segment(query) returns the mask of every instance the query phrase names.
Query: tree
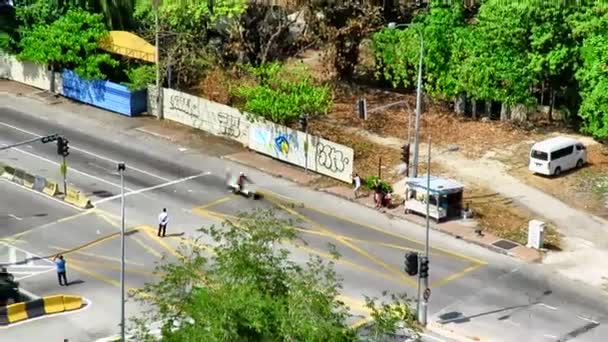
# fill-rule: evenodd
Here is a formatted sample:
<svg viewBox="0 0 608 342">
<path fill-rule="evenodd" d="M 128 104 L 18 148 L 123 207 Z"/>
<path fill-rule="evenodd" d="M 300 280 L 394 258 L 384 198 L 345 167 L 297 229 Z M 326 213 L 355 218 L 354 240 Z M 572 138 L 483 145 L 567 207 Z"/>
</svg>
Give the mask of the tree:
<svg viewBox="0 0 608 342">
<path fill-rule="evenodd" d="M 28 60 L 38 63 L 51 65 L 54 69 L 63 68 L 72 69 L 84 79 L 104 79 L 105 75 L 101 68 L 115 66 L 119 63 L 108 54 L 99 52 L 98 47 L 99 41 L 108 34 L 101 15 L 91 14 L 81 9 L 70 10 L 62 17 L 49 25 L 40 24 L 33 27 L 31 31 L 27 32 L 21 41 L 22 52 L 17 56 L 21 59 Z"/>
<path fill-rule="evenodd" d="M 138 299 L 151 308 L 135 321 L 139 329 L 138 340 L 145 341 L 149 322 L 162 322 L 162 341 L 356 341 L 356 333 L 347 326 L 348 310 L 338 297 L 341 282 L 333 267 L 333 263 L 312 256 L 304 266 L 293 262 L 286 244 L 293 243 L 297 238 L 292 221 L 280 219 L 271 211 L 258 210 L 250 213 L 242 213 L 235 221 L 227 220 L 220 226 L 200 230 L 213 241 L 205 244 L 200 237 L 189 247 L 181 246 L 182 259 L 177 263 L 160 265 L 157 270 L 162 276 L 158 282 L 145 285 Z M 381 318 L 394 317 L 402 306 L 394 305 L 387 308 L 381 307 L 375 311 Z M 401 315 L 407 325 L 411 325 L 411 310 Z M 381 325 L 382 332 L 395 329 L 395 323 Z M 370 305 L 375 305 L 375 301 L 370 299 Z M 391 319 L 383 319 L 384 324 Z"/>
<path fill-rule="evenodd" d="M 257 77 L 257 84 L 251 85 L 246 84 L 238 87 L 235 92 L 237 99 L 243 103 L 242 109 L 254 116 L 253 120 L 258 117 L 277 123 L 289 125 L 301 115 L 306 114 L 313 116 L 325 114 L 332 105 L 332 98 L 331 89 L 326 85 L 316 84 L 307 70 L 303 68 L 293 69 L 287 69 L 276 63 L 271 63 L 248 69 Z"/>
</svg>

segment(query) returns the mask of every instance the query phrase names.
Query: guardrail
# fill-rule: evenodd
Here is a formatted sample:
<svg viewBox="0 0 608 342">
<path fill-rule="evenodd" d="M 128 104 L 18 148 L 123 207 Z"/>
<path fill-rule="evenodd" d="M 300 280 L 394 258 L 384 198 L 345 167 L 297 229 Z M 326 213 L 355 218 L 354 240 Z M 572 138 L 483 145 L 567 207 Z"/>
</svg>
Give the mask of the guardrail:
<svg viewBox="0 0 608 342">
<path fill-rule="evenodd" d="M 50 315 L 70 311 L 74 311 L 82 308 L 86 305 L 84 302 L 82 297 L 70 295 L 57 295 L 53 296 L 48 296 L 25 302 L 12 304 L 2 308 L 0 308 L 0 326 L 4 326 L 34 318 L 46 315 Z"/>
</svg>

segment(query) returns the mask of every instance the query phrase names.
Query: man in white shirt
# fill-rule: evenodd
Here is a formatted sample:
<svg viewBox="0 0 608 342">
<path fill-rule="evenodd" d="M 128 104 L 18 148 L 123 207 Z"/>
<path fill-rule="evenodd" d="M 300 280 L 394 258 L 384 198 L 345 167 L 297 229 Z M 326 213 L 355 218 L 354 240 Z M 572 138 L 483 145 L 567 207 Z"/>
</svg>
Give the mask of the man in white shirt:
<svg viewBox="0 0 608 342">
<path fill-rule="evenodd" d="M 166 231 L 166 227 L 169 220 L 168 214 L 166 209 L 165 207 L 161 213 L 160 213 L 158 218 L 159 222 L 158 234 L 157 234 L 160 238 L 160 236 L 165 237 Z"/>
<path fill-rule="evenodd" d="M 355 199 L 358 198 L 360 187 L 361 189 L 361 179 L 359 175 L 357 174 L 356 173 L 354 179 L 353 177 L 354 193 Z"/>
</svg>

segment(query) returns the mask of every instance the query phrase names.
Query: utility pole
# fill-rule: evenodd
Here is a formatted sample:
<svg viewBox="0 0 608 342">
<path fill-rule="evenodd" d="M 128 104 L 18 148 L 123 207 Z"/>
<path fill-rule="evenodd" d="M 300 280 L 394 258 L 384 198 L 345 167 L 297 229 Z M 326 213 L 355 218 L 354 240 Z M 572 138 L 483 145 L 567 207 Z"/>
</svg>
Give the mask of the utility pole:
<svg viewBox="0 0 608 342">
<path fill-rule="evenodd" d="M 122 162 L 118 164 L 118 170 L 120 174 L 121 182 L 121 271 L 120 275 L 121 293 L 121 314 L 120 316 L 121 341 L 125 341 L 125 205 L 124 182 L 124 173 L 126 169 L 126 164 Z"/>
<path fill-rule="evenodd" d="M 414 153 L 412 167 L 412 177 L 417 177 L 418 168 L 419 150 L 419 142 L 420 120 L 422 108 L 422 78 L 423 68 L 424 46 L 424 40 L 422 31 L 420 28 L 419 32 L 420 41 L 418 75 L 417 86 L 416 109 L 415 132 Z"/>
<path fill-rule="evenodd" d="M 160 78 L 160 59 L 159 36 L 159 29 L 160 31 L 159 22 L 159 0 L 155 0 L 154 4 L 155 8 L 155 53 L 156 75 L 156 104 L 157 116 L 159 120 L 163 118 L 163 113 L 161 101 L 161 94 L 162 92 Z"/>
<path fill-rule="evenodd" d="M 427 186 L 426 209 L 426 228 L 425 251 L 425 256 L 420 259 L 419 285 L 422 279 L 422 287 L 425 288 L 422 302 L 420 306 L 420 310 L 418 312 L 418 321 L 422 326 L 426 326 L 427 322 L 428 300 L 430 296 L 430 292 L 428 279 L 429 275 L 428 273 L 429 267 L 429 245 L 430 223 L 430 198 L 431 194 L 430 187 L 430 180 L 431 172 L 430 174 L 431 156 L 431 139 L 429 136 L 428 144 L 427 177 Z M 417 301 L 420 303 L 420 294 Z M 418 293 L 420 293 L 419 289 Z"/>
<path fill-rule="evenodd" d="M 301 130 L 305 132 L 305 146 L 304 151 L 305 149 L 305 174 L 308 174 L 308 148 L 309 150 L 308 141 L 308 128 L 309 114 L 307 113 L 302 115 L 299 118 L 301 129 Z"/>
<path fill-rule="evenodd" d="M 419 52 L 419 58 L 418 73 L 417 86 L 416 109 L 414 140 L 413 162 L 408 167 L 410 170 L 409 174 L 412 177 L 417 177 L 419 153 L 419 141 L 420 121 L 422 109 L 422 90 L 423 82 L 422 78 L 423 72 L 424 46 L 424 38 L 422 29 L 417 29 L 419 36 L 420 43 Z M 410 24 L 396 24 L 394 21 L 387 24 L 389 29 L 394 29 L 401 26 L 410 27 Z M 408 144 L 410 143 L 411 133 L 410 135 L 411 127 L 411 114 L 410 112 L 408 123 Z"/>
</svg>

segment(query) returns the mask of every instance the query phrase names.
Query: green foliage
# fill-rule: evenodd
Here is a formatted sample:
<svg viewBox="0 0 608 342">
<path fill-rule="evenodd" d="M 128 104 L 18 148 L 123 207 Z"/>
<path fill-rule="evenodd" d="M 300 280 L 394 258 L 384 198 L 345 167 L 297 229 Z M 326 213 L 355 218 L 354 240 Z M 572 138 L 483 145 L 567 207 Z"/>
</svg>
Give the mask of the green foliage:
<svg viewBox="0 0 608 342">
<path fill-rule="evenodd" d="M 411 301 L 405 294 L 397 295 L 392 294 L 390 303 L 382 301 L 379 305 L 377 298 L 366 297 L 366 305 L 371 311 L 370 315 L 374 323 L 370 328 L 370 335 L 371 341 L 385 341 L 387 336 L 395 335 L 397 332 L 397 328 L 402 322 L 413 333 L 411 337 L 414 340 L 418 340 L 420 336 L 419 334 L 422 330 L 418 324 L 416 312 L 410 307 Z M 387 296 L 386 292 L 382 295 Z"/>
<path fill-rule="evenodd" d="M 252 73 L 258 77 L 258 85 L 241 85 L 235 92 L 236 96 L 244 102 L 243 110 L 257 117 L 263 118 L 279 124 L 290 124 L 301 115 L 306 113 L 312 116 L 324 114 L 328 111 L 332 104 L 331 90 L 329 86 L 315 84 L 309 73 L 304 69 L 287 70 L 276 64 L 264 65 L 252 69 Z"/>
<path fill-rule="evenodd" d="M 156 76 L 156 70 L 154 65 L 141 65 L 136 67 L 128 69 L 126 73 L 129 80 L 128 82 L 125 82 L 125 84 L 129 89 L 134 91 L 147 88 L 147 86 L 155 82 Z"/>
<path fill-rule="evenodd" d="M 50 25 L 37 25 L 22 38 L 21 43 L 22 50 L 18 58 L 57 67 L 72 69 L 82 77 L 86 79 L 105 79 L 102 67 L 115 67 L 119 63 L 112 59 L 110 55 L 98 52 L 98 43 L 107 33 L 103 20 L 101 15 L 91 14 L 83 10 L 71 10 Z"/>
<path fill-rule="evenodd" d="M 212 226 L 201 230 L 205 234 L 193 242 L 180 247 L 180 261 L 172 264 L 165 263 L 158 265 L 156 273 L 161 276 L 157 282 L 145 285 L 138 298 L 149 309 L 135 320 L 138 331 L 137 341 L 146 341 L 150 322 L 162 322 L 162 341 L 178 342 L 219 341 L 357 341 L 356 333 L 347 325 L 348 310 L 338 297 L 341 286 L 339 277 L 334 270 L 334 260 L 326 261 L 318 257 L 312 257 L 304 264 L 295 264 L 286 246 L 293 244 L 298 237 L 293 227 L 297 222 L 278 218 L 271 210 L 257 210 L 249 213 L 242 213 L 234 220 L 226 220 L 221 227 Z M 374 300 L 368 300 L 367 305 L 374 314 L 373 318 L 382 322 L 377 331 L 393 331 L 401 318 L 406 327 L 416 328 L 410 319 L 409 308 L 401 306 L 405 301 L 377 307 Z M 335 259 L 339 257 L 332 247 L 331 252 Z"/>
<path fill-rule="evenodd" d="M 417 72 L 417 62 L 419 58 L 418 39 L 419 39 L 415 29 L 411 28 L 404 30 L 386 28 L 372 35 L 372 46 L 376 63 L 376 77 L 384 79 L 388 81 L 395 87 L 409 87 L 415 85 Z"/>
<path fill-rule="evenodd" d="M 367 176 L 364 181 L 366 188 L 373 191 L 379 191 L 388 194 L 393 192 L 393 189 L 391 185 L 383 181 L 377 176 Z"/>
</svg>

